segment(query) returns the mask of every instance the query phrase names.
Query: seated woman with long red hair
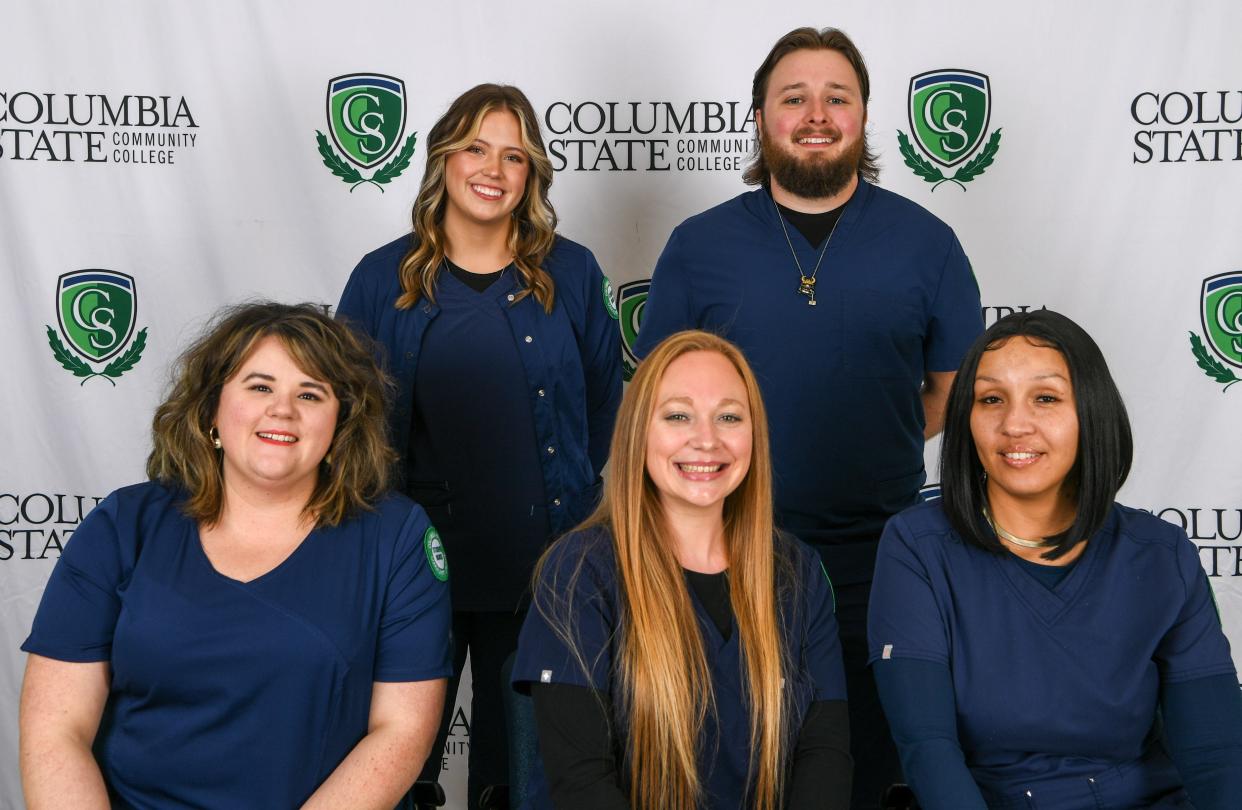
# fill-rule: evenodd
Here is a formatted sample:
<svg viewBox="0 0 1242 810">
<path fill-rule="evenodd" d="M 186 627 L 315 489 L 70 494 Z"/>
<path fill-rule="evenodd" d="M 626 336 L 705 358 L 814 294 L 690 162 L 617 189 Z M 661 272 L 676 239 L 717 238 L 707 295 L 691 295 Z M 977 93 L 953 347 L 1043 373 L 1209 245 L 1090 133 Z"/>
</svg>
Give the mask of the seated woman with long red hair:
<svg viewBox="0 0 1242 810">
<path fill-rule="evenodd" d="M 535 780 L 533 807 L 605 809 L 844 808 L 849 803 L 851 766 L 843 673 L 831 585 L 814 551 L 773 528 L 767 421 L 755 377 L 737 347 L 706 332 L 688 331 L 669 336 L 643 361 L 624 396 L 612 440 L 612 465 L 602 504 L 585 523 L 549 549 L 537 569 L 533 605 L 523 629 L 513 679 L 518 690 L 529 689 L 534 697 L 542 768 Z"/>
</svg>

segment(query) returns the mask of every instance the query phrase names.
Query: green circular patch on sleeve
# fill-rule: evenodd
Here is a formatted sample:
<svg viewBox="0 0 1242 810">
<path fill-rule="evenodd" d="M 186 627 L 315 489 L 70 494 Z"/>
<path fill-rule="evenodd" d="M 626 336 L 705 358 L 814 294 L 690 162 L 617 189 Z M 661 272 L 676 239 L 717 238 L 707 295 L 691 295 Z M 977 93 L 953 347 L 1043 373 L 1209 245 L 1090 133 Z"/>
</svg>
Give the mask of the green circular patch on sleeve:
<svg viewBox="0 0 1242 810">
<path fill-rule="evenodd" d="M 436 578 L 443 582 L 448 580 L 448 572 L 447 559 L 440 536 L 434 526 L 429 526 L 424 534 L 423 542 L 426 555 L 431 571 Z"/>
<path fill-rule="evenodd" d="M 607 276 L 602 276 L 602 293 L 605 307 L 611 318 L 615 320 L 619 319 L 613 288 L 609 279 Z"/>
</svg>

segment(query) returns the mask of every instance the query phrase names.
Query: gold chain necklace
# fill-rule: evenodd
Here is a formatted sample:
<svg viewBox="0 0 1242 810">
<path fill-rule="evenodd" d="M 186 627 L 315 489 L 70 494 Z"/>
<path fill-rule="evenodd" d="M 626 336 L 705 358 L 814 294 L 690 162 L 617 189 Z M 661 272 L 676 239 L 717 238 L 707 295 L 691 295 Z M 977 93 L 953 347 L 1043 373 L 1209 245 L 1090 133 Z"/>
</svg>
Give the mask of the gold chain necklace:
<svg viewBox="0 0 1242 810">
<path fill-rule="evenodd" d="M 797 292 L 807 297 L 809 306 L 816 306 L 815 293 L 816 276 L 826 253 L 827 248 L 844 212 L 839 214 L 821 250 L 815 266 L 809 277 L 805 274 L 789 236 L 784 218 L 777 204 L 773 198 L 774 207 L 786 241 L 798 270 L 800 277 L 800 281 Z"/>
</svg>

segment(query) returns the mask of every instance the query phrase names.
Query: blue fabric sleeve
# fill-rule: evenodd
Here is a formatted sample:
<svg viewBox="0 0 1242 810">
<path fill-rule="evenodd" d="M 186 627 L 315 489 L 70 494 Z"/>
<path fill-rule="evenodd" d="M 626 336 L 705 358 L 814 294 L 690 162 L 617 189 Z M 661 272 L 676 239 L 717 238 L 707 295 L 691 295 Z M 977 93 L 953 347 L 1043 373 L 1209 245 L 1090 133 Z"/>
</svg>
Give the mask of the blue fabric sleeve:
<svg viewBox="0 0 1242 810">
<path fill-rule="evenodd" d="M 614 593 L 615 569 L 605 568 L 612 560 L 594 552 L 600 544 L 611 542 L 605 534 L 588 530 L 567 535 L 553 546 L 534 585 L 532 604 L 522 628 L 511 681 L 520 692 L 528 691 L 530 683 L 556 683 L 587 687 L 604 692 L 609 692 L 614 637 L 619 631 Z"/>
<path fill-rule="evenodd" d="M 620 333 L 618 322 L 610 313 L 604 299 L 611 294 L 611 287 L 605 285 L 605 277 L 595 258 L 588 253 L 590 268 L 590 289 L 587 294 L 585 334 L 579 338 L 579 347 L 585 379 L 588 428 L 588 453 L 595 475 L 600 475 L 608 458 L 613 428 L 622 393 L 622 379 Z"/>
<path fill-rule="evenodd" d="M 676 332 L 696 327 L 691 306 L 689 283 L 685 266 L 679 255 L 679 234 L 675 229 L 656 264 L 643 314 L 643 321 L 633 349 L 636 356 L 643 358 L 664 338 Z"/>
<path fill-rule="evenodd" d="M 950 661 L 947 631 L 927 564 L 916 551 L 919 546 L 911 536 L 904 518 L 897 516 L 888 521 L 879 543 L 868 613 L 868 664 L 882 658 L 913 658 L 947 665 Z"/>
<path fill-rule="evenodd" d="M 969 261 L 955 235 L 944 261 L 939 285 L 933 302 L 924 349 L 924 360 L 927 371 L 955 371 L 966 351 L 983 329 L 980 291 Z"/>
<path fill-rule="evenodd" d="M 812 701 L 843 701 L 847 698 L 842 649 L 840 642 L 838 625 L 835 614 L 835 602 L 831 582 L 817 555 L 808 549 L 812 561 L 806 576 L 806 585 L 808 596 L 807 634 L 804 643 L 803 656 L 813 683 Z"/>
<path fill-rule="evenodd" d="M 1242 696 L 1235 675 L 1219 675 L 1162 686 L 1161 703 L 1165 726 L 1165 738 L 1170 753 L 1182 777 L 1185 788 L 1196 810 L 1232 810 L 1238 806 L 1237 786 L 1242 785 Z"/>
<path fill-rule="evenodd" d="M 435 533 L 422 506 L 414 505 L 406 518 L 395 547 L 377 641 L 374 680 L 384 682 L 401 682 L 447 678 L 453 674 L 451 630 L 452 616 L 448 583 L 439 579 L 433 574 L 429 560 L 429 533 Z"/>
<path fill-rule="evenodd" d="M 956 705 L 950 672 L 946 664 L 915 660 L 879 660 L 872 666 L 882 704 L 895 742 L 898 748 L 905 775 L 923 810 L 987 810 L 987 806 L 966 764 L 957 734 Z"/>
<path fill-rule="evenodd" d="M 346 321 L 362 332 L 373 337 L 377 334 L 377 328 L 379 319 L 377 310 L 386 303 L 386 297 L 378 286 L 381 276 L 372 269 L 372 255 L 368 254 L 360 261 L 351 274 L 343 290 L 334 315 L 337 319 Z"/>
<path fill-rule="evenodd" d="M 67 662 L 84 663 L 110 660 L 113 635 L 121 606 L 117 592 L 132 571 L 137 529 L 121 515 L 118 493 L 113 493 L 86 516 L 66 545 L 45 587 L 30 635 L 20 648 L 24 651 Z"/>
<path fill-rule="evenodd" d="M 1178 536 L 1176 542 L 1177 568 L 1185 588 L 1186 597 L 1174 624 L 1160 641 L 1154 654 L 1160 673 L 1161 682 L 1165 684 L 1197 679 L 1211 675 L 1236 675 L 1228 642 L 1225 636 L 1209 582 L 1200 562 L 1196 547 L 1179 527 L 1170 527 Z"/>
</svg>

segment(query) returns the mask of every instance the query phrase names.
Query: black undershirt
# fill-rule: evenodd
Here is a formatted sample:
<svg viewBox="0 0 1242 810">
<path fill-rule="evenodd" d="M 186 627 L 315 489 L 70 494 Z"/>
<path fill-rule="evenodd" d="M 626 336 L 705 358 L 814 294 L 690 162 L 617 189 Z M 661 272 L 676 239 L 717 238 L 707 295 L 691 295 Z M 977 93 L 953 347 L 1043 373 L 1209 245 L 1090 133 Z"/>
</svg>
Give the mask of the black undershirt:
<svg viewBox="0 0 1242 810">
<path fill-rule="evenodd" d="M 551 796 L 555 808 L 590 808 L 594 810 L 630 810 L 625 781 L 618 763 L 623 755 L 611 730 L 612 705 L 609 694 L 585 687 L 563 684 L 531 683 L 539 745 Z M 786 810 L 847 810 L 850 805 L 853 764 L 849 749 L 849 720 L 845 700 L 812 701 L 800 729 L 789 763 L 791 773 L 784 806 Z"/>
<path fill-rule="evenodd" d="M 1054 589 L 1069 573 L 1077 563 L 1077 560 L 1067 565 L 1058 566 L 1039 563 L 1027 560 L 1014 554 L 1021 567 L 1050 590 Z"/>
<path fill-rule="evenodd" d="M 453 276 L 476 292 L 482 292 L 492 285 L 511 264 L 491 273 L 475 273 L 467 270 L 457 265 L 445 256 L 444 262 L 445 266 Z"/>
<path fill-rule="evenodd" d="M 555 807 L 588 807 L 594 810 L 629 810 L 610 723 L 612 708 L 609 696 L 603 692 L 574 685 L 531 683 L 541 751 Z M 849 805 L 852 765 L 849 749 L 848 715 L 845 701 L 814 701 L 804 719 L 790 761 L 793 777 L 787 788 L 787 810 L 845 810 Z M 727 571 L 709 575 L 682 569 L 688 585 L 724 639 L 731 637 L 733 623 Z"/>
<path fill-rule="evenodd" d="M 731 637 L 732 627 L 732 614 L 727 571 L 711 574 L 701 573 L 683 569 L 684 574 L 690 590 L 694 593 L 721 634 L 722 638 L 727 641 Z"/>
<path fill-rule="evenodd" d="M 800 232 L 811 246 L 819 248 L 830 234 L 843 213 L 845 205 L 823 213 L 805 213 L 793 210 L 777 203 L 778 211 L 783 218 Z"/>
</svg>

